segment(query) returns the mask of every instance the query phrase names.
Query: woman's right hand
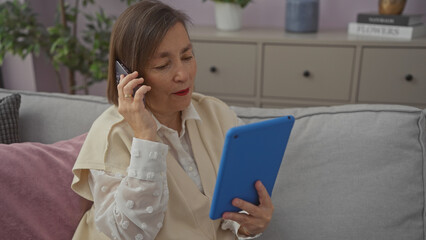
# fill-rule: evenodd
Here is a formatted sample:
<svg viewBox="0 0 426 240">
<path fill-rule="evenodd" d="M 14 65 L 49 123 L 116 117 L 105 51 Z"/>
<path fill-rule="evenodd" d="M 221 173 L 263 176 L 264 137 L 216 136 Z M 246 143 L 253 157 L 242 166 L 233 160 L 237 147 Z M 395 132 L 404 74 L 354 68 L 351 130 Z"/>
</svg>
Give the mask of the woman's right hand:
<svg viewBox="0 0 426 240">
<path fill-rule="evenodd" d="M 151 113 L 146 109 L 144 102 L 144 98 L 147 92 L 151 90 L 151 86 L 143 85 L 144 79 L 142 78 L 137 78 L 138 72 L 134 72 L 125 76 L 121 75 L 119 84 L 117 85 L 118 95 L 118 111 L 130 125 L 134 132 L 134 137 L 147 140 L 154 141 L 156 140 L 156 132 L 157 126 L 153 118 Z M 135 93 L 133 97 L 133 89 L 139 85 L 142 85 Z"/>
</svg>

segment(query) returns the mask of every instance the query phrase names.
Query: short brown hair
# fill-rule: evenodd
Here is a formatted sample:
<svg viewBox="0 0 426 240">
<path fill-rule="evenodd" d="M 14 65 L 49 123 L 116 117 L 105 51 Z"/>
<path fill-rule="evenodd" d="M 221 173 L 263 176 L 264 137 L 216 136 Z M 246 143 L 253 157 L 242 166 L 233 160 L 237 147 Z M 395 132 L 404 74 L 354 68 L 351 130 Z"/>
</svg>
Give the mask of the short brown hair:
<svg viewBox="0 0 426 240">
<path fill-rule="evenodd" d="M 115 60 L 120 60 L 131 72 L 136 71 L 143 76 L 145 67 L 148 62 L 150 57 L 154 54 L 159 45 L 169 29 L 179 22 L 186 26 L 189 21 L 189 17 L 181 11 L 174 9 L 167 5 L 157 0 L 144 0 L 131 6 L 124 11 L 117 19 L 113 27 L 110 40 L 107 93 L 108 99 L 113 104 L 118 105 L 118 98 L 117 85 L 115 77 Z"/>
</svg>

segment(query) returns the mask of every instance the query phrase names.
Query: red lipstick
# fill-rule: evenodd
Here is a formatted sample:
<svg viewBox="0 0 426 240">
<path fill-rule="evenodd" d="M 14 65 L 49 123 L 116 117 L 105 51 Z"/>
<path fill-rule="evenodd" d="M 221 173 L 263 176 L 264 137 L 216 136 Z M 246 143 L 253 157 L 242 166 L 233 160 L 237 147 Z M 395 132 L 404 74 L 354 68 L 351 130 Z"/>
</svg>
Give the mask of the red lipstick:
<svg viewBox="0 0 426 240">
<path fill-rule="evenodd" d="M 184 96 L 188 94 L 189 92 L 189 88 L 186 88 L 186 89 L 173 93 L 179 96 Z"/>
</svg>

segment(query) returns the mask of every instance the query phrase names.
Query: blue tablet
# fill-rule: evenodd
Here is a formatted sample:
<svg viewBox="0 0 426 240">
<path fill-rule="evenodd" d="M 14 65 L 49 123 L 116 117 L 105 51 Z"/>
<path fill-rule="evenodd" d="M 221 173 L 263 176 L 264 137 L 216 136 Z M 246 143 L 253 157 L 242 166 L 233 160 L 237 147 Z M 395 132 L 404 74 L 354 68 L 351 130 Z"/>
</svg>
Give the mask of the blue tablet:
<svg viewBox="0 0 426 240">
<path fill-rule="evenodd" d="M 259 204 L 257 192 L 254 185 L 257 180 L 261 180 L 270 195 L 271 195 L 291 132 L 295 120 L 293 116 L 286 116 L 231 128 L 226 135 L 222 156 L 209 215 L 211 219 L 216 219 L 221 218 L 224 212 L 237 212 L 242 210 L 233 206 L 231 202 L 235 198 L 239 198 L 257 205 Z"/>
</svg>

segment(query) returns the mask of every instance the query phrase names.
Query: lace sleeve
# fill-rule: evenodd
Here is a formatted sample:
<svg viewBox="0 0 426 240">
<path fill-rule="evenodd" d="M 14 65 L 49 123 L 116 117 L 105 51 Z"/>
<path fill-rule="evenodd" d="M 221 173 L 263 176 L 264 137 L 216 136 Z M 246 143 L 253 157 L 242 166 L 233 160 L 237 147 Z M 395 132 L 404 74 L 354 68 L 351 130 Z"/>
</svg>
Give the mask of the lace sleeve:
<svg viewBox="0 0 426 240">
<path fill-rule="evenodd" d="M 160 143 L 147 141 L 135 138 L 132 145 L 130 165 L 127 172 L 127 176 L 96 170 L 91 170 L 89 177 L 89 184 L 94 198 L 95 216 L 95 222 L 97 229 L 105 234 L 112 239 L 154 239 L 158 233 L 162 226 L 165 212 L 167 207 L 168 199 L 168 191 L 166 175 L 166 157 L 168 150 L 168 146 Z"/>
</svg>

